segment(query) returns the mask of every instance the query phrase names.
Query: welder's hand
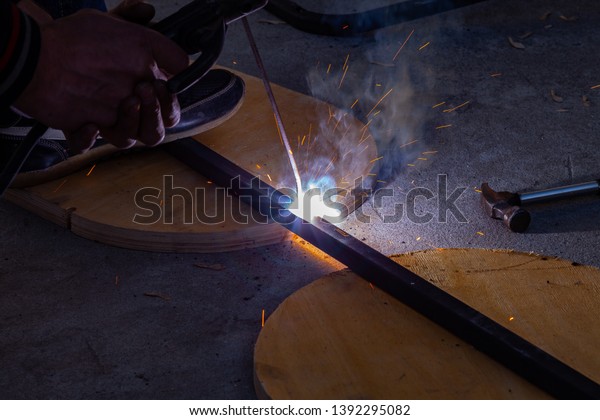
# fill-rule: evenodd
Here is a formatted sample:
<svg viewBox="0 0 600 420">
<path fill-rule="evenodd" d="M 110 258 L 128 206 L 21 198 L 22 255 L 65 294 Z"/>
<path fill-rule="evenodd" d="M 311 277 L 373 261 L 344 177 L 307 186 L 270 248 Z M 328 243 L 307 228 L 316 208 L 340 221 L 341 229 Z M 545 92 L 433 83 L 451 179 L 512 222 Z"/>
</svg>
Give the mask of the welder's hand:
<svg viewBox="0 0 600 420">
<path fill-rule="evenodd" d="M 64 131 L 75 144 L 75 149 L 85 150 L 87 141 L 91 146 L 97 132 L 107 131 L 106 140 L 110 142 L 113 134 L 116 146 L 127 147 L 131 142 L 124 143 L 122 139 L 130 136 L 119 131 L 124 113 L 131 112 L 138 108 L 131 96 L 137 96 L 139 100 L 139 119 L 137 139 L 144 143 L 155 144 L 164 131 L 165 120 L 159 118 L 177 108 L 175 97 L 152 92 L 147 94 L 136 87 L 145 81 L 153 87 L 156 80 L 181 71 L 188 66 L 188 56 L 177 44 L 157 32 L 136 24 L 130 23 L 106 13 L 85 10 L 70 16 L 40 25 L 42 44 L 39 60 L 33 79 L 15 104 L 18 109 L 47 125 Z M 154 131 L 146 129 L 154 124 Z"/>
<path fill-rule="evenodd" d="M 76 153 L 85 151 L 91 147 L 98 136 L 109 139 L 111 143 L 121 148 L 128 148 L 132 146 L 139 140 L 148 146 L 154 146 L 161 142 L 165 134 L 165 128 L 174 126 L 179 122 L 180 114 L 180 109 L 177 101 L 173 99 L 163 80 L 156 80 L 152 83 L 144 82 L 136 86 L 134 93 L 123 101 L 119 108 L 119 117 L 117 123 L 114 127 L 100 129 L 94 125 L 89 124 L 70 134 L 69 138 L 72 151 Z"/>
<path fill-rule="evenodd" d="M 17 3 L 17 7 L 25 13 L 31 17 L 39 24 L 47 23 L 53 20 L 52 16 L 37 4 L 30 0 L 22 0 Z"/>
</svg>

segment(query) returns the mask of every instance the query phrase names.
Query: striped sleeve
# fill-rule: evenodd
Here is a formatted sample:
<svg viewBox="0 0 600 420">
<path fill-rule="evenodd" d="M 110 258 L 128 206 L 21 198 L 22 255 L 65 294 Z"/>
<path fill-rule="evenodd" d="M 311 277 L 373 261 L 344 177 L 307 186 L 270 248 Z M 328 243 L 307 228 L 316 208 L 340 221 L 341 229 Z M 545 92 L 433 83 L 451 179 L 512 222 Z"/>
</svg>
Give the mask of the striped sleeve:
<svg viewBox="0 0 600 420">
<path fill-rule="evenodd" d="M 5 108 L 13 103 L 26 88 L 33 76 L 39 56 L 41 43 L 39 27 L 35 21 L 23 13 L 12 3 L 7 0 L 0 0 L 0 109 Z"/>
</svg>

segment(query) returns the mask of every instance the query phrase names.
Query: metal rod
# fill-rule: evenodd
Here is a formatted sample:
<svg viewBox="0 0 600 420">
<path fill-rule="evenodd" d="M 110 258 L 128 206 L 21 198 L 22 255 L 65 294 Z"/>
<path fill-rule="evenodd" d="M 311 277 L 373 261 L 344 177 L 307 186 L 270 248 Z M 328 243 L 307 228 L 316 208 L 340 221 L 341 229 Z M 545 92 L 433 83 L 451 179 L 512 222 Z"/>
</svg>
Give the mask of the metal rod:
<svg viewBox="0 0 600 420">
<path fill-rule="evenodd" d="M 553 188 L 543 190 L 524 193 L 519 194 L 520 201 L 521 205 L 537 203 L 541 203 L 558 199 L 584 195 L 595 194 L 600 193 L 600 185 L 599 181 L 593 181 L 591 182 L 581 183 L 572 185 Z"/>
<path fill-rule="evenodd" d="M 11 158 L 0 175 L 0 196 L 1 198 L 19 172 L 40 138 L 44 135 L 48 128 L 44 125 L 36 122 L 14 152 Z"/>
<path fill-rule="evenodd" d="M 237 196 L 263 215 L 268 215 L 274 220 L 344 264 L 354 272 L 400 301 L 467 342 L 540 388 L 557 398 L 572 399 L 600 399 L 600 385 L 563 363 L 544 351 L 442 290 L 332 224 L 320 219 L 310 223 L 294 215 L 285 209 L 285 196 L 275 189 L 214 151 L 192 139 L 185 139 L 162 146 L 167 152 L 220 185 L 227 188 L 230 194 Z"/>
<path fill-rule="evenodd" d="M 296 184 L 298 198 L 302 192 L 302 183 L 300 175 L 285 128 L 282 117 L 277 104 L 265 67 L 259 52 L 249 24 L 247 18 L 244 16 L 242 20 L 245 31 L 258 68 L 261 74 L 261 76 L 271 107 L 273 111 L 277 127 L 283 143 L 286 150 L 286 154 L 290 163 Z"/>
</svg>

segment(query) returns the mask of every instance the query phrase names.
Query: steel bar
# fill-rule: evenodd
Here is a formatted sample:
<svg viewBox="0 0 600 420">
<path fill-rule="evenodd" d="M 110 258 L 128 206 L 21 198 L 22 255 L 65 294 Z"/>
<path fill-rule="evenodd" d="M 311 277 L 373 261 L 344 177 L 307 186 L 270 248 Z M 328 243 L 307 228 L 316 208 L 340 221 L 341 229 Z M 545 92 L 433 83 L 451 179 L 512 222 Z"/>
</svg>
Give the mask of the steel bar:
<svg viewBox="0 0 600 420">
<path fill-rule="evenodd" d="M 262 214 L 268 215 L 274 220 L 339 261 L 366 280 L 470 344 L 555 397 L 566 399 L 577 399 L 600 398 L 600 385 L 563 363 L 544 351 L 395 262 L 336 226 L 321 219 L 309 223 L 286 210 L 286 196 L 214 151 L 192 139 L 184 139 L 163 146 L 166 151 L 217 184 L 228 189 L 230 195 L 237 196 Z"/>
</svg>

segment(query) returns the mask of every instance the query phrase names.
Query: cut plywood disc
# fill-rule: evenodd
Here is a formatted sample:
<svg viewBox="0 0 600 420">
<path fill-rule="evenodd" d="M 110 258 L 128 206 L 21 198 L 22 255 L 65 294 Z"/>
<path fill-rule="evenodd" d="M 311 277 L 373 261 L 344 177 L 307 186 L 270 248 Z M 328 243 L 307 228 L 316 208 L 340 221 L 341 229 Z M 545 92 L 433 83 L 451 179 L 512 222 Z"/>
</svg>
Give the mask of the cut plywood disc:
<svg viewBox="0 0 600 420">
<path fill-rule="evenodd" d="M 501 399 L 508 398 L 527 399 L 548 398 L 548 395 L 509 370 L 348 270 L 342 270 L 320 279 L 293 294 L 269 317 L 257 341 L 254 358 L 256 391 L 260 397 L 279 399 Z M 595 381 L 600 383 L 600 355 L 597 350 L 600 344 L 600 270 L 560 259 L 518 252 L 471 249 L 431 250 L 392 257 L 398 262 Z"/>
<path fill-rule="evenodd" d="M 153 149 L 114 156 L 63 178 L 25 188 L 8 190 L 6 196 L 9 200 L 62 226 L 69 228 L 76 234 L 97 241 L 126 248 L 170 252 L 218 252 L 243 249 L 279 242 L 287 236 L 287 231 L 278 225 L 269 222 L 247 206 L 228 196 L 224 190 L 159 149 Z M 355 185 L 355 180 L 363 180 L 363 186 L 368 187 L 377 157 L 375 144 L 366 126 L 345 112 L 305 95 L 274 85 L 274 90 L 306 189 L 311 184 L 324 189 L 337 187 L 349 192 Z M 246 94 L 241 110 L 223 125 L 197 136 L 196 140 L 203 143 L 276 188 L 295 188 L 290 166 L 261 79 L 241 74 L 246 84 Z M 351 212 L 360 202 L 360 195 L 340 194 L 336 198 Z"/>
</svg>

